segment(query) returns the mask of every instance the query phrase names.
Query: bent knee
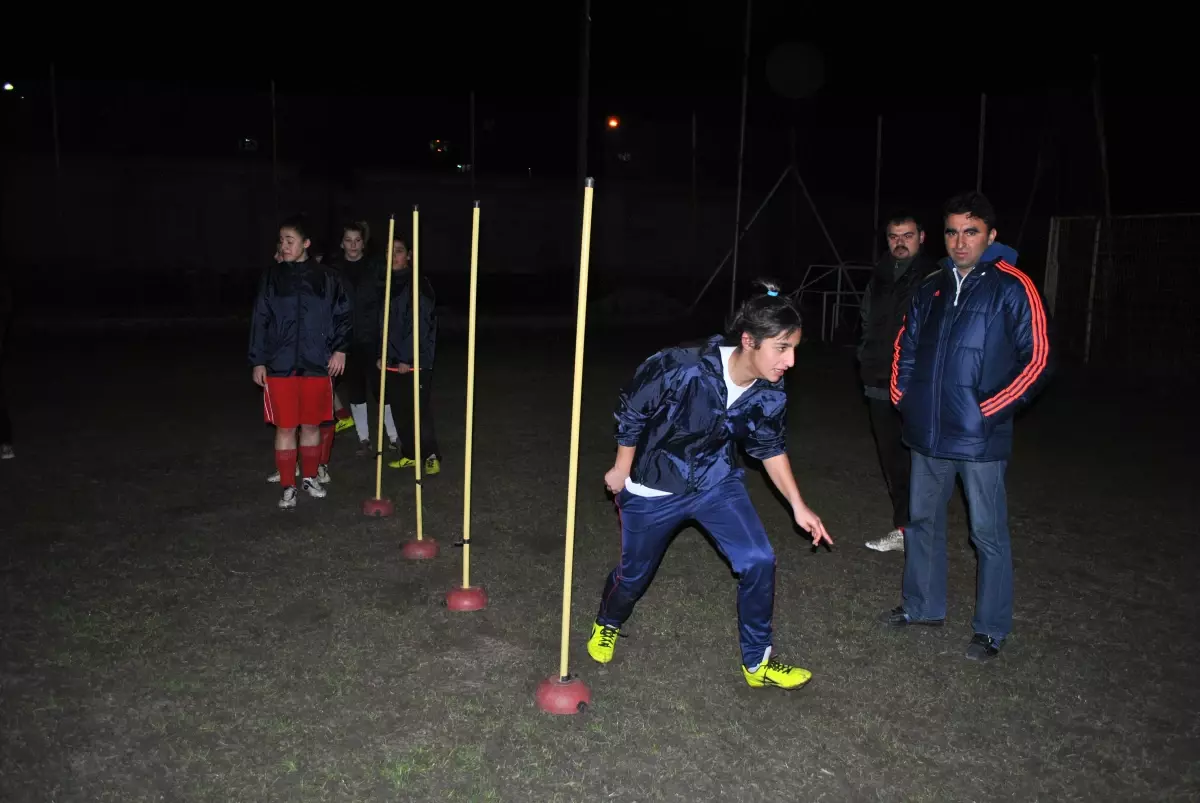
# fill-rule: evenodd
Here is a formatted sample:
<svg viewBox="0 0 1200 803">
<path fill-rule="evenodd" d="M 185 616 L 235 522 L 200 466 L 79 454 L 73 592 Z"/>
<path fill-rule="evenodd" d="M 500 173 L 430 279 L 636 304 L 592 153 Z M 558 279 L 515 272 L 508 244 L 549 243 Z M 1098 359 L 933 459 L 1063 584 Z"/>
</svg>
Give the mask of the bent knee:
<svg viewBox="0 0 1200 803">
<path fill-rule="evenodd" d="M 776 559 L 773 550 L 769 548 L 763 550 L 754 550 L 739 557 L 738 563 L 733 568 L 738 575 L 751 574 L 773 573 L 776 566 Z"/>
</svg>

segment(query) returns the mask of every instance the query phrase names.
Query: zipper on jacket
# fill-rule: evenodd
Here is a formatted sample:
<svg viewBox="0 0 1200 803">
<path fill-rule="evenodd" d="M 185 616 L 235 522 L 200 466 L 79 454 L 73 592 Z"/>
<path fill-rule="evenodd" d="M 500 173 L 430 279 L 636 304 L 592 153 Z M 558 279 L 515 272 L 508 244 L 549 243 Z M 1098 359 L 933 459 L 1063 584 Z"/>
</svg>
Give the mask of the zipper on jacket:
<svg viewBox="0 0 1200 803">
<path fill-rule="evenodd" d="M 939 331 L 932 391 L 935 402 L 932 445 L 935 450 L 940 438 L 940 423 L 942 392 L 942 381 L 944 370 L 944 362 L 947 349 L 946 345 L 949 331 L 953 317 L 949 310 L 943 310 L 943 317 L 939 326 Z M 956 291 L 956 296 L 954 306 L 957 307 L 958 288 Z M 950 269 L 957 274 L 956 269 Z"/>
<path fill-rule="evenodd" d="M 301 365 L 300 367 L 301 345 L 301 341 L 303 334 L 303 311 L 302 302 L 301 281 L 300 277 L 296 277 L 294 284 L 294 288 L 296 296 L 297 312 L 297 325 L 295 349 L 295 356 L 293 372 L 297 376 L 303 376 Z"/>
<path fill-rule="evenodd" d="M 956 291 L 954 305 L 956 307 L 958 306 L 959 298 L 963 284 L 965 283 L 967 277 L 962 276 L 957 269 L 953 270 L 956 281 Z"/>
</svg>

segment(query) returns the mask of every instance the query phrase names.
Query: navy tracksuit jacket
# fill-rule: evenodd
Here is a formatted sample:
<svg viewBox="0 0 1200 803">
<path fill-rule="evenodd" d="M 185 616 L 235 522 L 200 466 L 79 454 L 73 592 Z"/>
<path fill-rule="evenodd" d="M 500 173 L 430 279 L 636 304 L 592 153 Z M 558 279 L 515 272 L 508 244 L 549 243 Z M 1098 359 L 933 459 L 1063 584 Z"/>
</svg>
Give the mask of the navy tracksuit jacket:
<svg viewBox="0 0 1200 803">
<path fill-rule="evenodd" d="M 740 444 L 753 459 L 765 460 L 786 452 L 786 397 L 782 382 L 757 381 L 728 408 L 719 335 L 698 346 L 669 348 L 653 355 L 639 367 L 631 383 L 622 391 L 616 415 L 618 444 L 636 448 L 631 481 L 672 495 L 646 498 L 623 490 L 618 497 L 622 515 L 622 560 L 606 581 L 597 620 L 604 625 L 621 627 L 646 589 L 670 541 L 682 523 L 693 519 L 706 529 L 739 578 L 738 614 L 743 665 L 756 668 L 771 645 L 775 560 L 770 541 L 745 490 L 735 451 Z"/>
<path fill-rule="evenodd" d="M 284 262 L 272 265 L 263 272 L 252 312 L 247 362 L 252 366 L 265 365 L 269 377 L 306 376 L 328 376 L 328 363 L 334 352 L 347 352 L 351 338 L 351 304 L 335 271 L 329 267 L 310 259 L 295 263 Z"/>
</svg>

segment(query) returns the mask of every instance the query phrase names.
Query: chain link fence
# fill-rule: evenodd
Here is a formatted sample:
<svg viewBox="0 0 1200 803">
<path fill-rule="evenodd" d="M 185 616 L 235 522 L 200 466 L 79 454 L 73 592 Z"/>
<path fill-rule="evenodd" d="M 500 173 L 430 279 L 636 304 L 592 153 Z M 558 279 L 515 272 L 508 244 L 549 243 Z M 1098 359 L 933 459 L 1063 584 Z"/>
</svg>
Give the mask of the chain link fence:
<svg viewBox="0 0 1200 803">
<path fill-rule="evenodd" d="M 1055 339 L 1061 360 L 1119 370 L 1137 376 L 1183 379 L 1200 371 L 1200 349 L 1196 348 L 1200 327 L 1196 307 L 1200 286 L 1200 213 L 1102 217 L 1059 217 L 1051 218 L 1044 293 L 1054 319 Z"/>
</svg>

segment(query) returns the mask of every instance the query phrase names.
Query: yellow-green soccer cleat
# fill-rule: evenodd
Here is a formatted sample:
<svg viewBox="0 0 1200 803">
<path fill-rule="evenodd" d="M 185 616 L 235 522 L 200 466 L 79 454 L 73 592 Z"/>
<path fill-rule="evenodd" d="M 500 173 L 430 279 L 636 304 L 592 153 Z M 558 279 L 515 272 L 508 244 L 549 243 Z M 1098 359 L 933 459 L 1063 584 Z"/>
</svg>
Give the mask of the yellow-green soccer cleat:
<svg viewBox="0 0 1200 803">
<path fill-rule="evenodd" d="M 812 679 L 812 673 L 805 669 L 772 659 L 761 664 L 756 671 L 752 673 L 744 666 L 742 668 L 745 679 L 749 686 L 756 688 L 771 687 L 786 689 L 796 689 L 804 686 Z"/>
<path fill-rule="evenodd" d="M 335 425 L 335 435 L 356 427 L 352 418 L 341 418 L 343 419 L 338 419 Z"/>
<path fill-rule="evenodd" d="M 606 664 L 612 660 L 620 628 L 602 625 L 596 621 L 593 625 L 592 632 L 587 644 L 588 653 L 597 663 Z"/>
<path fill-rule="evenodd" d="M 388 467 L 395 469 L 401 469 L 412 468 L 416 464 L 414 460 L 405 457 L 401 457 L 400 459 L 389 462 Z"/>
<path fill-rule="evenodd" d="M 425 475 L 435 475 L 440 473 L 441 469 L 440 459 L 436 456 L 432 456 L 427 458 L 424 464 L 424 471 Z"/>
</svg>

